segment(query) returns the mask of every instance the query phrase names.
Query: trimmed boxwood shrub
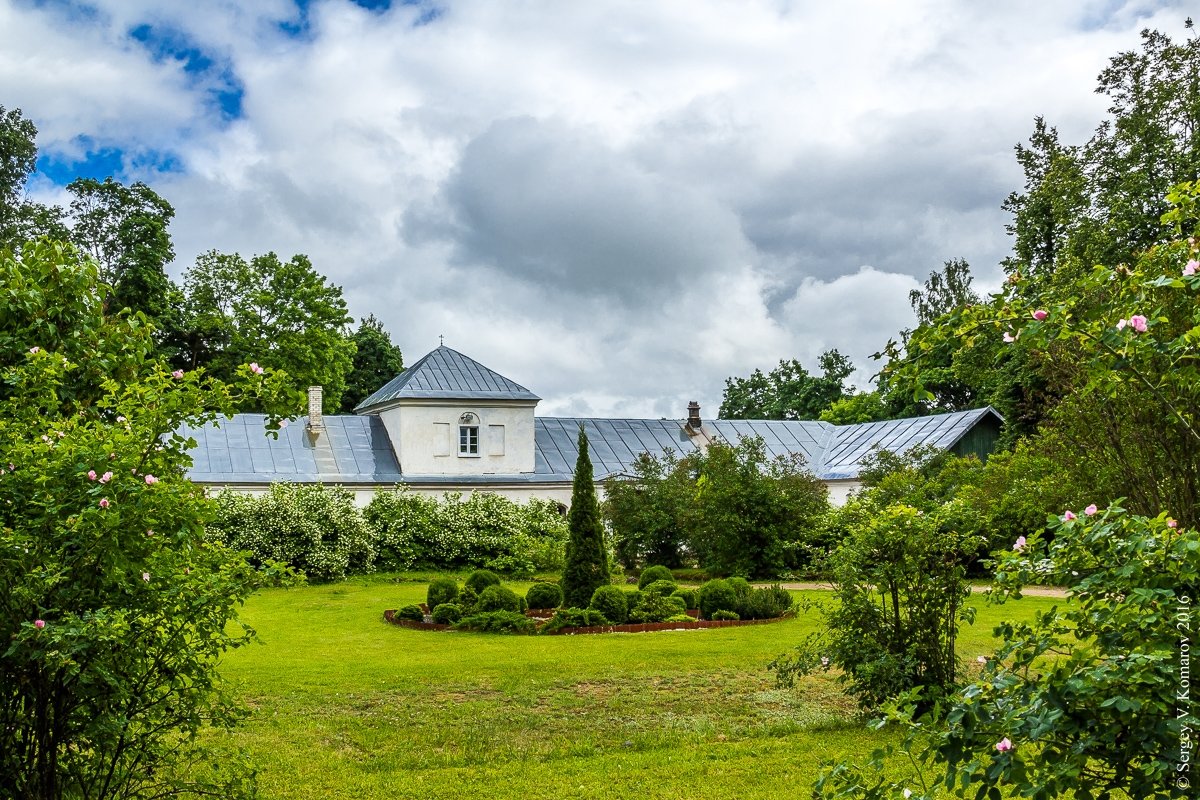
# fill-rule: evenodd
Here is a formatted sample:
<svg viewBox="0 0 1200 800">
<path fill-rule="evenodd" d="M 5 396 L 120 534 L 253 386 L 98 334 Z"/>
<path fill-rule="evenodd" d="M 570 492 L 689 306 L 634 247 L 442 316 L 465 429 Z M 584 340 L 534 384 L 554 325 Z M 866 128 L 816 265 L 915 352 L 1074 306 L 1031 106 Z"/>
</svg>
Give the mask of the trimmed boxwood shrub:
<svg viewBox="0 0 1200 800">
<path fill-rule="evenodd" d="M 741 620 L 741 617 L 736 612 L 724 610 L 720 610 L 713 613 L 710 620 L 717 621 L 725 620 L 732 621 Z"/>
<path fill-rule="evenodd" d="M 627 609 L 631 610 L 641 603 L 644 594 L 639 590 L 633 589 L 624 591 Z"/>
<path fill-rule="evenodd" d="M 626 593 L 617 586 L 610 585 L 598 587 L 592 596 L 589 607 L 600 613 L 613 624 L 623 624 L 628 618 L 629 609 Z"/>
<path fill-rule="evenodd" d="M 676 597 L 651 594 L 645 594 L 640 604 L 629 612 L 629 621 L 635 623 L 650 623 L 666 621 L 673 617 L 684 615 L 686 610 L 683 601 Z"/>
<path fill-rule="evenodd" d="M 669 596 L 678 588 L 674 581 L 668 580 L 660 580 L 652 582 L 641 588 L 641 592 L 646 595 Z"/>
<path fill-rule="evenodd" d="M 481 613 L 501 611 L 521 612 L 521 598 L 511 590 L 499 584 L 486 586 L 481 593 L 474 609 L 475 613 Z"/>
<path fill-rule="evenodd" d="M 740 605 L 738 595 L 725 579 L 714 579 L 701 586 L 698 593 L 698 607 L 704 619 L 714 619 L 714 614 L 719 611 L 735 611 Z"/>
<path fill-rule="evenodd" d="M 481 595 L 488 586 L 501 584 L 501 578 L 494 572 L 484 569 L 480 569 L 472 572 L 465 581 L 465 586 L 473 589 L 476 593 Z"/>
<path fill-rule="evenodd" d="M 468 615 L 473 612 L 479 598 L 478 592 L 470 586 L 463 586 L 460 592 L 456 603 L 463 609 L 464 615 Z"/>
<path fill-rule="evenodd" d="M 753 588 L 749 582 L 743 577 L 729 577 L 725 579 L 727 585 L 733 590 L 740 600 L 743 600 L 751 594 Z"/>
<path fill-rule="evenodd" d="M 420 606 L 415 604 L 411 604 L 403 607 L 396 612 L 394 616 L 399 619 L 421 622 L 424 622 L 424 612 Z"/>
<path fill-rule="evenodd" d="M 791 594 L 777 584 L 770 587 L 754 590 L 741 603 L 738 609 L 738 613 L 742 619 L 772 619 L 782 615 L 791 608 L 793 601 Z"/>
<path fill-rule="evenodd" d="M 531 586 L 526 595 L 526 600 L 529 608 L 538 609 L 547 609 L 559 607 L 563 601 L 561 589 L 556 583 L 536 583 Z"/>
<path fill-rule="evenodd" d="M 684 588 L 677 588 L 671 595 L 677 597 L 683 600 L 687 609 L 693 609 L 697 608 L 697 594 L 695 590 Z"/>
<path fill-rule="evenodd" d="M 611 621 L 600 612 L 592 609 L 566 608 L 559 609 L 551 619 L 540 629 L 541 633 L 551 633 L 569 627 L 584 627 L 608 625 Z"/>
<path fill-rule="evenodd" d="M 638 584 L 639 590 L 643 589 L 648 585 L 654 582 L 664 580 L 669 581 L 674 585 L 674 579 L 671 570 L 664 566 L 656 565 L 645 568 L 639 577 Z"/>
<path fill-rule="evenodd" d="M 536 632 L 536 625 L 534 621 L 515 611 L 492 611 L 477 613 L 465 617 L 454 625 L 454 629 L 481 632 L 520 634 L 530 634 Z"/>
<path fill-rule="evenodd" d="M 427 590 L 427 597 L 426 604 L 431 610 L 442 604 L 455 602 L 459 596 L 459 589 L 457 583 L 453 578 L 445 577 L 438 577 L 431 581 Z"/>
<path fill-rule="evenodd" d="M 431 615 L 432 622 L 439 624 L 444 624 L 451 625 L 457 622 L 462 618 L 463 614 L 462 608 L 458 605 L 453 603 L 443 603 L 433 608 Z"/>
</svg>

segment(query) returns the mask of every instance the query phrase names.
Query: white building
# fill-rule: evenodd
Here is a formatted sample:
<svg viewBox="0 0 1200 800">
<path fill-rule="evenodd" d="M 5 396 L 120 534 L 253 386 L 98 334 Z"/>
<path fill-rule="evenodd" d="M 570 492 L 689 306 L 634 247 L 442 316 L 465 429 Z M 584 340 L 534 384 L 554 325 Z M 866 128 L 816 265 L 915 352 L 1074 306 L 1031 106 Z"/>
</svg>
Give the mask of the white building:
<svg viewBox="0 0 1200 800">
<path fill-rule="evenodd" d="M 181 431 L 196 440 L 190 479 L 212 488 L 262 493 L 274 482 L 317 482 L 345 487 L 364 505 L 377 490 L 402 486 L 424 493 L 492 491 L 518 500 L 536 496 L 569 504 L 579 426 L 586 428 L 596 481 L 629 473 L 635 457 L 645 451 L 659 456 L 668 449 L 682 455 L 718 440 L 733 442 L 744 436 L 761 436 L 771 456 L 797 452 L 829 487 L 832 502 L 840 504 L 857 485 L 861 460 L 876 447 L 899 452 L 921 443 L 985 457 L 995 444 L 1002 419 L 991 409 L 845 426 L 815 421 L 703 420 L 697 404 L 690 404 L 687 418 L 671 420 L 536 417 L 537 396 L 524 387 L 448 347 L 440 346 L 362 402 L 353 415 L 321 416 L 320 387 L 310 390 L 309 414 L 303 425 L 289 425 L 274 439 L 265 435 L 263 415 L 241 414 L 205 428 Z"/>
</svg>

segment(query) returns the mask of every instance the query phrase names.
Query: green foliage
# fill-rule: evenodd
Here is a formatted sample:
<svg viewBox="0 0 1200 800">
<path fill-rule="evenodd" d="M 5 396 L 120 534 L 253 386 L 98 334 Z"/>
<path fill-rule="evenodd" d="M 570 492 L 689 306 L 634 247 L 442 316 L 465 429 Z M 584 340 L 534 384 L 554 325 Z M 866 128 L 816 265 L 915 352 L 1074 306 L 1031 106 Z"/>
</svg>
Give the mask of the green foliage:
<svg viewBox="0 0 1200 800">
<path fill-rule="evenodd" d="M 681 469 L 681 463 L 669 449 L 660 458 L 647 453 L 639 454 L 632 465 L 632 476 L 611 478 L 605 482 L 605 498 L 602 511 L 615 533 L 616 556 L 627 569 L 644 564 L 663 564 L 674 567 L 682 566 L 686 534 L 681 523 L 682 511 L 692 499 L 694 491 L 689 481 L 677 479 L 675 473 Z"/>
<path fill-rule="evenodd" d="M 480 595 L 488 587 L 501 584 L 501 579 L 496 573 L 485 569 L 477 569 L 470 573 L 464 583 L 465 587 L 471 589 Z"/>
<path fill-rule="evenodd" d="M 864 708 L 877 708 L 887 700 L 915 687 L 923 687 L 929 699 L 953 689 L 959 672 L 955 645 L 961 615 L 971 620 L 973 612 L 962 607 L 971 590 L 965 579 L 964 554 L 969 546 L 957 532 L 941 530 L 937 515 L 897 503 L 880 507 L 867 497 L 854 501 L 864 512 L 831 559 L 838 603 L 823 609 L 828 630 L 805 641 L 792 656 L 779 658 L 772 665 L 783 684 L 790 685 L 795 675 L 811 672 L 822 657 L 843 669 L 841 679 Z"/>
<path fill-rule="evenodd" d="M 817 419 L 824 410 L 848 394 L 844 382 L 854 371 L 853 364 L 836 350 L 830 350 L 820 355 L 819 364 L 823 374 L 819 377 L 810 375 L 798 360 L 780 361 L 779 366 L 767 375 L 756 369 L 748 378 L 728 377 L 718 416 L 722 419 L 767 419 L 808 420 Z"/>
<path fill-rule="evenodd" d="M 717 610 L 708 618 L 714 621 L 737 621 L 741 619 L 740 615 L 734 611 L 722 610 Z"/>
<path fill-rule="evenodd" d="M 459 604 L 453 603 L 443 603 L 432 608 L 431 615 L 431 621 L 437 624 L 452 625 L 460 620 L 463 615 L 463 609 Z"/>
<path fill-rule="evenodd" d="M 749 596 L 753 589 L 749 581 L 742 577 L 738 576 L 732 576 L 725 579 L 726 584 L 735 594 L 739 599 L 739 601 L 743 601 Z"/>
<path fill-rule="evenodd" d="M 889 419 L 892 415 L 879 392 L 858 392 L 835 401 L 819 415 L 819 420 L 837 425 L 851 425 Z"/>
<path fill-rule="evenodd" d="M 681 587 L 676 589 L 671 595 L 679 598 L 684 602 L 686 609 L 694 609 L 698 608 L 697 591 L 690 589 Z"/>
<path fill-rule="evenodd" d="M 644 590 L 649 584 L 660 581 L 667 581 L 674 584 L 674 577 L 669 567 L 658 565 L 648 567 L 639 575 L 638 584 L 639 590 Z"/>
<path fill-rule="evenodd" d="M 439 569 L 483 567 L 516 575 L 529 575 L 537 571 L 558 571 L 563 567 L 567 527 L 555 504 L 546 500 L 532 499 L 522 504 L 492 493 L 478 492 L 466 496 L 447 494 L 440 500 L 405 491 L 376 493 L 364 511 L 366 520 L 378 532 L 379 566 L 384 569 L 410 569 L 416 567 Z"/>
<path fill-rule="evenodd" d="M 547 634 L 554 633 L 565 628 L 601 626 L 617 623 L 609 618 L 600 611 L 595 609 L 567 608 L 562 608 L 557 610 L 554 616 L 541 627 L 540 633 Z"/>
<path fill-rule="evenodd" d="M 524 634 L 534 634 L 537 629 L 536 623 L 519 612 L 502 610 L 496 611 L 474 613 L 463 618 L 453 626 L 455 630 L 471 631 L 485 633 Z"/>
<path fill-rule="evenodd" d="M 62 213 L 60 209 L 31 202 L 25 194 L 25 185 L 30 175 L 35 171 L 37 158 L 36 128 L 31 120 L 24 118 L 20 109 L 6 109 L 0 105 L 0 248 L 19 249 L 23 242 L 45 236 L 65 241 L 68 232 L 62 222 Z"/>
<path fill-rule="evenodd" d="M 712 619 L 714 614 L 719 611 L 734 611 L 739 605 L 739 599 L 737 594 L 725 579 L 715 579 L 707 582 L 701 586 L 698 592 L 698 607 L 702 616 L 707 619 Z"/>
<path fill-rule="evenodd" d="M 216 498 L 217 515 L 209 527 L 210 538 L 238 550 L 248 551 L 253 564 L 280 562 L 293 566 L 314 580 L 334 580 L 353 574 L 373 571 L 375 555 L 372 531 L 355 504 L 351 491 L 316 484 L 282 484 L 274 484 L 264 496 L 254 497 L 234 492 L 223 492 Z"/>
<path fill-rule="evenodd" d="M 612 585 L 607 585 L 596 588 L 588 607 L 597 611 L 614 624 L 623 624 L 628 618 L 630 606 L 627 594 L 619 587 Z"/>
<path fill-rule="evenodd" d="M 569 537 L 566 550 L 566 559 L 561 582 L 565 604 L 574 607 L 582 607 L 587 605 L 595 589 L 610 582 L 603 524 L 595 491 L 592 466 L 588 453 L 588 438 L 581 424 L 578 436 L 578 455 L 574 474 L 571 505 L 568 515 Z"/>
<path fill-rule="evenodd" d="M 396 612 L 395 617 L 404 620 L 420 622 L 424 622 L 424 613 L 421 607 L 415 604 L 411 604 L 403 607 Z"/>
<path fill-rule="evenodd" d="M 621 589 L 625 597 L 627 609 L 631 609 L 637 606 L 642 600 L 643 594 L 640 590 L 634 589 Z"/>
<path fill-rule="evenodd" d="M 755 589 L 741 599 L 737 611 L 741 619 L 774 619 L 782 616 L 792 608 L 793 600 L 789 592 L 777 584 L 770 587 Z"/>
<path fill-rule="evenodd" d="M 671 618 L 686 614 L 686 607 L 682 599 L 674 596 L 645 593 L 638 604 L 629 610 L 628 620 L 632 623 L 652 623 L 669 621 Z"/>
<path fill-rule="evenodd" d="M 917 717 L 918 698 L 906 697 L 888 707 L 883 721 L 902 728 L 905 776 L 897 783 L 889 751 L 880 751 L 868 766 L 826 768 L 815 795 L 824 799 L 894 796 L 905 785 L 944 786 L 955 797 L 996 796 L 1001 788 L 1011 797 L 1106 797 L 1168 798 L 1188 795 L 1188 774 L 1179 768 L 1180 745 L 1199 722 L 1187 690 L 1187 644 L 1195 634 L 1195 587 L 1200 584 L 1200 533 L 1179 527 L 1163 513 L 1150 519 L 1114 506 L 1067 521 L 1050 518 L 1051 544 L 1035 536 L 998 556 L 996 602 L 1020 597 L 1022 584 L 1039 577 L 1069 586 L 1067 600 L 1029 622 L 1004 622 L 995 629 L 1004 643 L 987 661 L 980 677 L 949 698 L 937 717 Z M 1010 750 L 996 747 L 1007 739 Z"/>
<path fill-rule="evenodd" d="M 659 580 L 648 584 L 640 590 L 644 595 L 669 596 L 678 588 L 673 580 Z"/>
<path fill-rule="evenodd" d="M 104 312 L 109 288 L 99 283 L 97 267 L 66 246 L 44 241 L 23 243 L 18 254 L 0 248 L 0 455 L 0 693 L 0 795 L 25 798 L 141 798 L 183 793 L 238 797 L 252 794 L 252 773 L 236 759 L 219 760 L 207 747 L 210 729 L 229 729 L 244 715 L 216 675 L 218 659 L 254 638 L 252 629 L 239 622 L 237 608 L 256 587 L 279 572 L 255 573 L 234 551 L 204 538 L 212 506 L 185 478 L 187 439 L 175 432 L 183 425 L 202 426 L 250 396 L 274 409 L 280 396 L 278 379 L 242 372 L 242 391 L 192 374 L 176 377 L 154 357 L 155 346 L 144 317 Z"/>
<path fill-rule="evenodd" d="M 526 600 L 529 608 L 540 609 L 548 609 L 560 607 L 563 599 L 560 587 L 554 583 L 534 583 L 526 593 Z"/>
<path fill-rule="evenodd" d="M 449 577 L 438 577 L 431 581 L 427 591 L 426 604 L 431 610 L 442 604 L 455 602 L 459 596 L 459 589 L 456 581 Z"/>
<path fill-rule="evenodd" d="M 355 351 L 355 344 L 344 331 L 351 322 L 341 288 L 329 283 L 303 254 L 284 262 L 273 252 L 254 257 L 248 262 L 237 254 L 227 255 L 212 251 L 200 255 L 192 269 L 185 275 L 179 363 L 186 368 L 205 367 L 210 374 L 225 378 L 238 363 L 254 362 L 286 372 L 298 392 L 312 385 L 323 385 L 324 413 L 333 414 L 339 410 Z"/>
<path fill-rule="evenodd" d="M 356 347 L 351 370 L 347 378 L 347 386 L 342 398 L 341 410 L 345 413 L 351 413 L 358 404 L 402 372 L 404 368 L 403 357 L 400 348 L 394 344 L 380 321 L 371 315 L 360 321 L 360 326 L 351 338 Z"/>
<path fill-rule="evenodd" d="M 475 589 L 470 586 L 464 586 L 460 591 L 458 602 L 462 609 L 464 614 L 468 614 L 474 611 L 475 607 L 478 602 L 479 594 Z"/>
<path fill-rule="evenodd" d="M 487 585 L 480 593 L 474 608 L 475 612 L 511 611 L 516 612 L 523 610 L 520 597 L 510 589 L 498 584 Z"/>
</svg>

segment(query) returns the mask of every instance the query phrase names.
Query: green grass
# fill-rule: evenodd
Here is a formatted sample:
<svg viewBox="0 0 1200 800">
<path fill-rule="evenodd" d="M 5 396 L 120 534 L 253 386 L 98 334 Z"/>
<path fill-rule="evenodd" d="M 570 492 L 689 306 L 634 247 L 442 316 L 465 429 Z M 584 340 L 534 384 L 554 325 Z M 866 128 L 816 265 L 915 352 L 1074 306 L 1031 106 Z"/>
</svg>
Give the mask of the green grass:
<svg viewBox="0 0 1200 800">
<path fill-rule="evenodd" d="M 561 637 L 514 637 L 416 631 L 384 624 L 381 611 L 424 600 L 425 585 L 374 578 L 331 585 L 262 592 L 248 603 L 243 618 L 257 628 L 263 643 L 230 654 L 222 668 L 254 710 L 236 739 L 261 767 L 260 784 L 266 798 L 591 798 L 769 798 L 805 796 L 822 760 L 858 759 L 885 741 L 867 729 L 830 675 L 806 678 L 792 691 L 777 690 L 764 665 L 816 627 L 816 615 L 769 625 L 694 631 Z M 1026 618 L 1055 601 L 1033 597 L 997 610 L 978 599 L 979 621 L 962 635 L 961 653 L 966 663 L 992 648 L 991 627 L 1001 616 Z"/>
</svg>

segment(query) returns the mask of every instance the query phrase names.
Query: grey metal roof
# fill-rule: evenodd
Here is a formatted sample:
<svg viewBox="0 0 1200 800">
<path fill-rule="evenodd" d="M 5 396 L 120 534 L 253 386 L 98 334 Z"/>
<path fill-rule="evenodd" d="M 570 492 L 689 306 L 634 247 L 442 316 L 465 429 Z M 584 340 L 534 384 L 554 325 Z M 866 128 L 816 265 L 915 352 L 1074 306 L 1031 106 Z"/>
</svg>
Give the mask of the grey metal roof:
<svg viewBox="0 0 1200 800">
<path fill-rule="evenodd" d="M 530 484 L 571 482 L 578 453 L 576 446 L 579 424 L 586 429 L 596 479 L 631 472 L 636 456 L 644 452 L 660 457 L 669 449 L 682 456 L 696 449 L 698 443 L 685 433 L 683 420 L 568 418 L 535 418 L 535 472 L 512 475 L 445 476 L 402 474 L 384 426 L 377 415 L 324 417 L 325 432 L 315 438 L 308 434 L 302 420 L 282 430 L 277 441 L 265 435 L 263 414 L 240 414 L 201 429 L 185 428 L 179 432 L 196 440 L 190 477 L 197 482 L 217 484 L 268 484 L 274 482 L 361 484 Z M 877 447 L 899 452 L 922 443 L 949 449 L 986 415 L 1001 419 L 991 408 L 972 411 L 846 426 L 810 421 L 730 420 L 705 421 L 705 429 L 732 443 L 745 436 L 761 436 L 771 456 L 800 453 L 817 476 L 826 480 L 856 479 L 864 457 Z"/>
<path fill-rule="evenodd" d="M 477 400 L 481 399 L 535 401 L 541 400 L 526 388 L 452 349 L 442 345 L 429 353 L 360 403 L 354 413 L 363 414 L 378 410 L 398 400 L 409 398 Z"/>
</svg>

